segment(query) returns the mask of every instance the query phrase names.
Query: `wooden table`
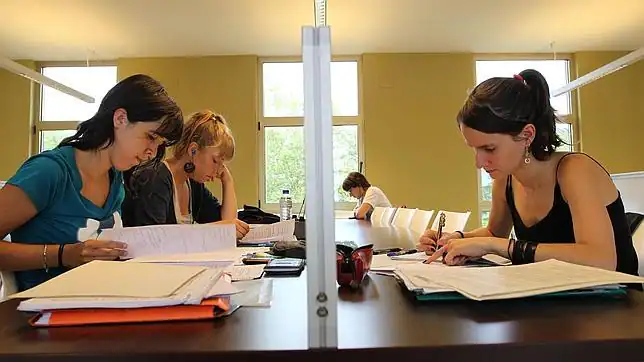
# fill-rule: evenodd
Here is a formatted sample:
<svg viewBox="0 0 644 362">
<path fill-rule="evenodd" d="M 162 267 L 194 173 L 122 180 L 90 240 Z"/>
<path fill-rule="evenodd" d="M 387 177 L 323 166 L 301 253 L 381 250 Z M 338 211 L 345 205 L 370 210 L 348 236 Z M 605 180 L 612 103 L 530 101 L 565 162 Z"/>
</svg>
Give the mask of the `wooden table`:
<svg viewBox="0 0 644 362">
<path fill-rule="evenodd" d="M 35 329 L 26 325 L 26 317 L 16 311 L 17 301 L 11 301 L 0 304 L 0 361 L 162 361 L 214 361 L 226 359 L 233 361 L 299 361 L 305 359 L 332 361 L 353 359 L 423 361 L 431 360 L 466 361 L 487 357 L 491 360 L 552 361 L 629 361 L 644 360 L 644 294 L 635 291 L 628 300 L 520 300 L 500 302 L 469 302 L 416 303 L 410 300 L 390 277 L 371 275 L 361 290 L 355 292 L 343 289 L 339 290 L 338 325 L 339 350 L 307 351 L 306 278 L 304 274 L 301 278 L 275 278 L 273 306 L 269 308 L 242 308 L 231 316 L 220 321 Z M 360 243 L 373 243 L 378 247 L 414 245 L 417 235 L 393 228 L 371 228 L 366 222 L 339 220 L 336 225 L 338 240 L 354 240 Z"/>
</svg>

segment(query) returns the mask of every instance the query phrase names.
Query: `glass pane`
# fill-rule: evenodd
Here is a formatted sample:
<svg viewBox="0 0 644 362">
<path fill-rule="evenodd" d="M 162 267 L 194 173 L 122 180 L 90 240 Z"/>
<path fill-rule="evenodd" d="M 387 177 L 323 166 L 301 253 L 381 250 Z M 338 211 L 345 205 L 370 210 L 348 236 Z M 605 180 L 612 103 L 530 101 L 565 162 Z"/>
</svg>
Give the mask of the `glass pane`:
<svg viewBox="0 0 644 362">
<path fill-rule="evenodd" d="M 492 199 L 492 179 L 489 175 L 484 169 L 480 169 L 481 189 L 481 199 L 491 201 Z"/>
<path fill-rule="evenodd" d="M 573 150 L 572 144 L 573 144 L 572 126 L 570 124 L 560 123 L 556 123 L 556 131 L 558 135 L 564 142 L 561 146 L 556 149 L 559 151 L 565 151 L 572 152 Z"/>
<path fill-rule="evenodd" d="M 263 63 L 263 109 L 264 117 L 304 117 L 303 72 L 303 64 L 299 62 L 290 62 L 286 63 Z M 332 107 L 334 116 L 358 116 L 358 75 L 357 62 L 353 61 L 345 62 L 331 62 L 331 79 Z"/>
<path fill-rule="evenodd" d="M 478 84 L 487 79 L 494 77 L 510 77 L 526 69 L 535 69 L 542 73 L 549 85 L 551 91 L 559 88 L 565 85 L 569 82 L 569 62 L 566 60 L 505 60 L 503 61 L 476 61 L 476 83 Z M 568 115 L 571 113 L 570 92 L 551 99 L 552 107 L 561 115 Z"/>
<path fill-rule="evenodd" d="M 356 202 L 351 198 L 350 194 L 342 190 L 342 183 L 349 173 L 354 171 L 358 171 L 359 167 L 358 148 L 358 125 L 333 126 L 333 148 L 334 176 L 335 202 Z"/>
<path fill-rule="evenodd" d="M 95 103 L 87 103 L 52 88 L 45 86 L 42 87 L 41 121 L 83 121 L 88 119 L 95 114 L 104 96 L 117 82 L 117 66 L 93 66 L 91 67 L 47 67 L 43 68 L 42 73 L 46 76 L 89 95 L 95 97 Z"/>
<path fill-rule="evenodd" d="M 489 221 L 490 211 L 485 211 L 481 212 L 481 225 L 482 227 L 486 227 L 487 226 Z"/>
<path fill-rule="evenodd" d="M 71 136 L 75 134 L 75 130 L 51 130 L 47 131 L 40 131 L 40 152 L 53 149 L 53 148 L 57 147 L 60 142 L 65 138 Z"/>
<path fill-rule="evenodd" d="M 265 203 L 278 203 L 284 188 L 289 190 L 295 203 L 301 203 L 305 196 L 305 163 L 303 126 L 294 126 L 290 127 L 265 127 L 265 133 Z M 333 126 L 334 157 L 334 186 L 336 202 L 352 201 L 349 195 L 341 189 L 341 184 L 348 173 L 358 169 L 358 125 L 353 125 Z"/>
</svg>

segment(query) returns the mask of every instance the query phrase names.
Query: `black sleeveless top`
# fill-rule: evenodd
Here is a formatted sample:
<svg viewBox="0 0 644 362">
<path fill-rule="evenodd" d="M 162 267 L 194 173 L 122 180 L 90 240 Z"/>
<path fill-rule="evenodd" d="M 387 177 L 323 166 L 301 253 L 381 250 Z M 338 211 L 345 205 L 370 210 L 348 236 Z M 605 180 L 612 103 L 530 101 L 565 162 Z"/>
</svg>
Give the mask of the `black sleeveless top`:
<svg viewBox="0 0 644 362">
<path fill-rule="evenodd" d="M 543 243 L 575 243 L 575 238 L 572 217 L 569 206 L 562 195 L 558 180 L 555 184 L 553 205 L 548 214 L 541 220 L 531 227 L 525 226 L 515 206 L 511 175 L 507 179 L 506 198 L 512 217 L 516 237 L 521 240 Z M 629 226 L 620 193 L 617 199 L 606 207 L 613 228 L 617 260 L 616 271 L 634 275 L 638 275 L 638 260 L 633 244 Z M 573 153 L 569 153 L 561 157 L 557 164 L 555 174 L 557 174 L 559 165 L 562 159 Z M 601 165 L 590 156 L 586 155 L 594 161 Z"/>
</svg>

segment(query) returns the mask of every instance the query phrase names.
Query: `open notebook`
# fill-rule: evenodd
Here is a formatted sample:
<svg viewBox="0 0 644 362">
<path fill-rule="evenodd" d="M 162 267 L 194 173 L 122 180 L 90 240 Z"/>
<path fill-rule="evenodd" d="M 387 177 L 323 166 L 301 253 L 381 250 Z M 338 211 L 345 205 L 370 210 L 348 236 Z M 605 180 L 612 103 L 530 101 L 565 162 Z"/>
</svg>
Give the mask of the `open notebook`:
<svg viewBox="0 0 644 362">
<path fill-rule="evenodd" d="M 406 264 L 398 266 L 394 273 L 405 285 L 410 290 L 423 294 L 451 292 L 457 292 L 470 299 L 481 301 L 486 300 L 521 298 L 594 287 L 644 282 L 644 278 L 597 268 L 568 263 L 552 259 L 531 264 L 480 268 L 448 267 L 422 264 Z"/>
</svg>

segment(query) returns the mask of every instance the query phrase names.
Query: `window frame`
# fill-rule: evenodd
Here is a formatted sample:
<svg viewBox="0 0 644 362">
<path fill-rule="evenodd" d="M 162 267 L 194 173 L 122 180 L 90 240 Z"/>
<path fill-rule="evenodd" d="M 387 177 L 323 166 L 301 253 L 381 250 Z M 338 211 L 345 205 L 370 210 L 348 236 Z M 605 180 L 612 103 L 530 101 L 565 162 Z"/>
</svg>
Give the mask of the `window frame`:
<svg viewBox="0 0 644 362">
<path fill-rule="evenodd" d="M 572 54 L 557 54 L 554 58 L 552 54 L 479 54 L 474 57 L 473 67 L 474 69 L 474 87 L 476 84 L 476 67 L 478 61 L 537 61 L 560 60 L 564 60 L 568 62 L 567 76 L 569 81 L 571 80 L 572 72 L 574 68 L 574 60 Z M 570 114 L 558 117 L 563 122 L 570 125 L 572 134 L 572 151 L 577 152 L 581 150 L 581 140 L 579 134 L 577 105 L 575 92 L 570 92 Z M 486 226 L 482 222 L 484 212 L 491 212 L 492 205 L 492 201 L 483 199 L 481 170 L 477 168 L 477 186 L 478 208 L 478 221 L 480 226 Z"/>
<path fill-rule="evenodd" d="M 264 117 L 264 103 L 263 65 L 266 63 L 275 63 L 302 62 L 302 57 L 263 57 L 258 59 L 258 108 L 257 135 L 259 176 L 258 189 L 258 203 L 259 207 L 268 212 L 279 212 L 279 203 L 266 203 L 266 175 L 265 152 L 265 127 L 271 127 L 304 126 L 304 117 Z M 332 121 L 334 126 L 346 125 L 353 125 L 357 126 L 358 144 L 358 165 L 363 164 L 363 171 L 365 167 L 364 156 L 364 142 L 363 131 L 364 127 L 362 101 L 362 82 L 361 57 L 357 56 L 345 56 L 341 57 L 332 57 L 332 62 L 356 62 L 357 66 L 358 96 L 358 116 L 334 116 Z M 335 210 L 353 210 L 357 202 L 335 202 Z M 293 202 L 293 212 L 299 212 L 302 206 L 301 202 Z"/>
<path fill-rule="evenodd" d="M 41 153 L 42 131 L 57 131 L 76 130 L 79 123 L 86 120 L 47 121 L 42 121 L 42 98 L 44 95 L 42 84 L 37 84 L 33 93 L 33 100 L 31 134 L 31 155 L 35 155 Z M 38 62 L 35 70 L 42 74 L 44 68 L 57 67 L 87 67 L 110 66 L 117 67 L 117 61 L 91 61 L 91 63 L 80 61 L 57 61 L 53 62 Z M 117 70 L 117 77 L 116 81 L 118 82 L 118 67 Z"/>
</svg>

